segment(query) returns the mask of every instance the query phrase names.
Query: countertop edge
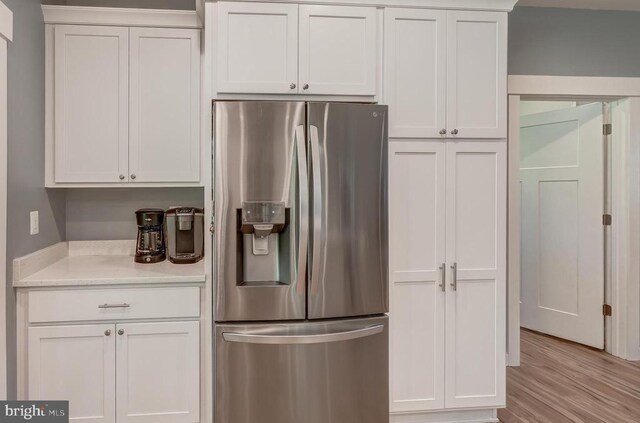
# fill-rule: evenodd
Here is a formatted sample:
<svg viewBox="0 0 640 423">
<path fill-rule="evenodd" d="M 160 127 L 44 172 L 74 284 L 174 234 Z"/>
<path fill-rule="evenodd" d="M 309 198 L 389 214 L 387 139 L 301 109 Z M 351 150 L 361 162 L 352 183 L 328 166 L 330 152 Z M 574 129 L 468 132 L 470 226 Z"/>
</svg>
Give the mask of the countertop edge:
<svg viewBox="0 0 640 423">
<path fill-rule="evenodd" d="M 57 273 L 48 278 L 46 274 L 47 269 L 66 259 L 85 260 L 80 257 L 119 257 L 128 256 L 132 245 L 135 241 L 126 240 L 118 241 L 60 242 L 24 256 L 14 259 L 12 287 L 16 289 L 22 288 L 79 287 L 85 286 L 118 287 L 129 285 L 151 285 L 155 284 L 166 285 L 205 284 L 207 275 L 202 261 L 202 273 L 192 268 L 189 274 L 181 275 L 174 272 L 135 276 L 136 274 L 116 275 L 102 275 L 97 278 L 92 278 L 85 275 L 71 275 L 67 278 Z M 180 264 L 170 264 L 178 269 Z M 131 263 L 135 258 L 130 255 Z"/>
<path fill-rule="evenodd" d="M 44 288 L 67 287 L 97 286 L 104 287 L 138 285 L 180 285 L 201 284 L 205 284 L 205 277 L 203 273 L 202 277 L 198 276 L 191 276 L 176 278 L 167 277 L 147 278 L 105 279 L 92 280 L 84 279 L 39 280 L 19 281 L 13 281 L 13 288 L 19 289 L 22 288 Z"/>
</svg>

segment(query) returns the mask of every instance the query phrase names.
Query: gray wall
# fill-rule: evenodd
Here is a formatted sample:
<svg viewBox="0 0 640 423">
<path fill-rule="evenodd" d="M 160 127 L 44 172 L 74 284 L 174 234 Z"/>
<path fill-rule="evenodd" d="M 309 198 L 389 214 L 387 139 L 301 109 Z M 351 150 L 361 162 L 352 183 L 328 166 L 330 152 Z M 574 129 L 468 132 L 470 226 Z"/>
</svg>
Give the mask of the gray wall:
<svg viewBox="0 0 640 423">
<path fill-rule="evenodd" d="M 16 362 L 15 295 L 11 287 L 12 273 L 11 261 L 15 258 L 61 241 L 65 233 L 65 191 L 48 191 L 43 188 L 44 184 L 44 24 L 39 0 L 2 0 L 14 12 L 14 40 L 8 47 L 8 159 L 7 262 L 7 298 L 8 392 L 9 398 L 16 398 Z M 33 236 L 29 235 L 29 213 L 32 209 L 40 212 L 40 234 Z"/>
<path fill-rule="evenodd" d="M 640 77 L 640 12 L 628 12 L 529 7 L 517 7 L 509 16 L 509 74 L 581 76 Z"/>
<path fill-rule="evenodd" d="M 137 209 L 149 207 L 167 209 L 173 206 L 191 206 L 203 208 L 204 194 L 203 188 L 116 188 L 114 189 L 71 189 L 67 191 L 66 200 L 66 240 L 103 240 L 134 239 L 137 232 L 134 213 Z"/>
</svg>

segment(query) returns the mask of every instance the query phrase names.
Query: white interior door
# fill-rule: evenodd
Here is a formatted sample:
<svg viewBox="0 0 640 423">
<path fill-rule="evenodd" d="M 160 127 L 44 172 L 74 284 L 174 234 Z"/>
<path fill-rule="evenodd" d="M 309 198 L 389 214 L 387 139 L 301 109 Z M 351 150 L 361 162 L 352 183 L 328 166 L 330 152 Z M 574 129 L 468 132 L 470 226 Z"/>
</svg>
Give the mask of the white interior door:
<svg viewBox="0 0 640 423">
<path fill-rule="evenodd" d="M 117 423 L 200 423 L 200 362 L 199 321 L 187 322 L 134 323 L 117 325 L 117 364 L 116 368 L 117 386 Z"/>
<path fill-rule="evenodd" d="M 447 141 L 447 168 L 446 172 L 447 196 L 446 246 L 447 264 L 456 268 L 447 269 L 450 275 L 447 291 L 445 327 L 446 346 L 445 353 L 446 397 L 445 408 L 479 407 L 497 407 L 505 405 L 506 377 L 505 371 L 506 331 L 506 141 L 467 141 L 455 142 Z"/>
<path fill-rule="evenodd" d="M 29 344 L 28 353 L 29 373 L 28 388 L 28 400 L 69 400 L 70 421 L 74 423 L 115 423 L 115 359 L 116 338 L 113 324 L 93 325 L 33 327 L 28 329 Z"/>
<path fill-rule="evenodd" d="M 604 239 L 602 216 L 604 208 L 603 167 L 602 103 L 592 104 L 521 117 L 520 167 L 522 209 L 521 214 L 521 323 L 524 327 L 599 348 L 604 346 L 604 318 L 602 312 L 604 297 Z"/>
<path fill-rule="evenodd" d="M 447 12 L 442 10 L 390 8 L 385 10 L 385 23 L 384 98 L 389 107 L 389 136 L 407 138 L 437 138 L 442 136 L 441 131 L 446 131 L 446 30 Z"/>
<path fill-rule="evenodd" d="M 297 93 L 298 69 L 298 4 L 270 3 L 218 2 L 217 35 L 217 82 L 216 91 L 220 93 L 267 93 L 276 94 Z"/>
<path fill-rule="evenodd" d="M 200 95 L 200 30 L 167 28 L 130 28 L 130 98 L 129 177 L 136 182 L 198 182 L 200 178 L 200 148 L 199 125 Z"/>
<path fill-rule="evenodd" d="M 360 95 L 376 95 L 376 29 L 377 23 L 375 7 L 357 7 L 314 5 L 300 5 L 299 12 L 299 79 L 300 83 L 299 92 L 307 94 Z"/>
<path fill-rule="evenodd" d="M 389 191 L 390 249 L 390 412 L 406 412 L 444 408 L 444 309 L 445 299 L 443 266 L 445 261 L 445 142 L 408 142 L 392 141 L 390 145 Z"/>
</svg>

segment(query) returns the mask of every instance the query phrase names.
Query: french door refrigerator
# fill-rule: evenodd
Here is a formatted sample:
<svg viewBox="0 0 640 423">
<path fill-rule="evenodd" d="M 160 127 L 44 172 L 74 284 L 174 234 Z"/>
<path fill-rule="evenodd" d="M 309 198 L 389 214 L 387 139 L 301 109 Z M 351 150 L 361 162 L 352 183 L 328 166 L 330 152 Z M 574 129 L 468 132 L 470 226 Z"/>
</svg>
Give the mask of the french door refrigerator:
<svg viewBox="0 0 640 423">
<path fill-rule="evenodd" d="M 387 193 L 387 106 L 370 104 L 258 101 L 214 101 L 215 140 L 215 255 L 214 306 L 215 330 L 215 423 L 389 423 L 388 402 L 388 312 Z"/>
</svg>

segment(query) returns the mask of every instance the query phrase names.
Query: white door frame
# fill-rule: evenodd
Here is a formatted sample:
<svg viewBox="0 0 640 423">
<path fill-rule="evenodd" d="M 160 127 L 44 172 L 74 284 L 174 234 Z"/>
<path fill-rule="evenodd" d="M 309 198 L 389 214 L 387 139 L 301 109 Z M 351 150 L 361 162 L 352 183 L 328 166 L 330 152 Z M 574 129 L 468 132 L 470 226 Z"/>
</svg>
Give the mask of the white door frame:
<svg viewBox="0 0 640 423">
<path fill-rule="evenodd" d="M 520 203 L 519 172 L 520 122 L 520 97 L 528 99 L 596 99 L 600 100 L 630 98 L 631 137 L 624 143 L 613 143 L 610 166 L 614 169 L 611 184 L 620 188 L 613 190 L 611 209 L 613 222 L 611 228 L 611 281 L 609 302 L 613 309 L 612 318 L 606 318 L 607 345 L 605 350 L 613 355 L 629 360 L 640 360 L 640 262 L 637 258 L 640 254 L 640 78 L 585 77 L 510 75 L 508 81 L 509 106 L 508 205 L 508 366 L 520 365 Z"/>
<path fill-rule="evenodd" d="M 7 399 L 7 373 L 6 362 L 7 358 L 6 343 L 6 291 L 7 287 L 6 274 L 6 231 L 7 193 L 7 90 L 7 48 L 13 37 L 13 14 L 0 0 L 0 400 Z"/>
</svg>

